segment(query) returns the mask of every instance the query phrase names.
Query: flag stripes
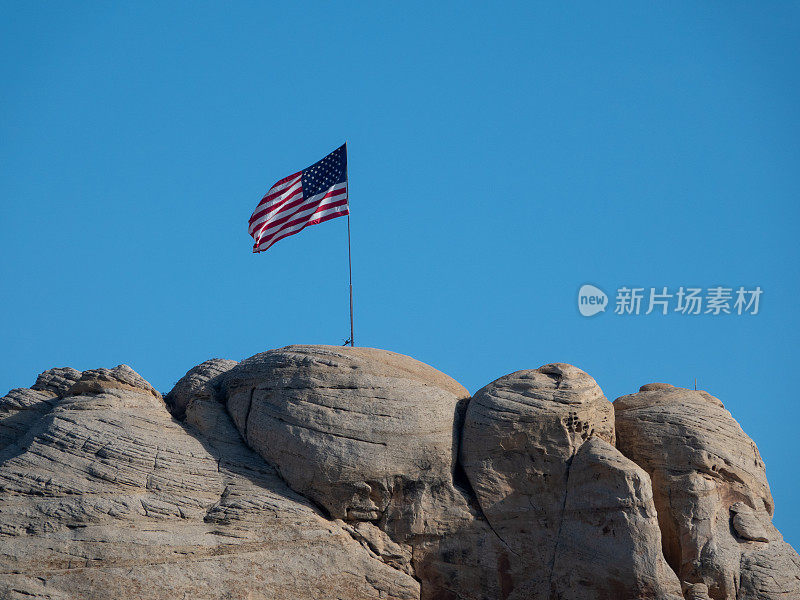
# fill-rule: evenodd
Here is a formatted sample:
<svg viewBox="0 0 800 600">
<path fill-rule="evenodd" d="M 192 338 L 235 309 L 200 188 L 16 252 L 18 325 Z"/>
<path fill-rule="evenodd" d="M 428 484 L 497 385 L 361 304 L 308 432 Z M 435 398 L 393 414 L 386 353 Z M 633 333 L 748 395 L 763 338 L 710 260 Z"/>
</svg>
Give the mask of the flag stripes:
<svg viewBox="0 0 800 600">
<path fill-rule="evenodd" d="M 264 223 L 262 227 L 254 237 L 256 241 L 253 251 L 258 252 L 266 250 L 272 245 L 279 240 L 299 232 L 308 225 L 317 224 L 335 217 L 349 214 L 348 207 L 346 182 L 340 188 L 312 196 L 308 201 L 298 206 L 293 210 L 279 211 L 275 214 L 280 216 Z"/>
<path fill-rule="evenodd" d="M 300 172 L 294 173 L 280 180 L 273 185 L 259 203 L 250 218 L 248 231 L 255 241 L 253 248 L 254 253 L 265 251 L 281 239 L 298 233 L 308 226 L 349 214 L 346 160 L 346 147 L 342 146 L 312 166 Z"/>
</svg>

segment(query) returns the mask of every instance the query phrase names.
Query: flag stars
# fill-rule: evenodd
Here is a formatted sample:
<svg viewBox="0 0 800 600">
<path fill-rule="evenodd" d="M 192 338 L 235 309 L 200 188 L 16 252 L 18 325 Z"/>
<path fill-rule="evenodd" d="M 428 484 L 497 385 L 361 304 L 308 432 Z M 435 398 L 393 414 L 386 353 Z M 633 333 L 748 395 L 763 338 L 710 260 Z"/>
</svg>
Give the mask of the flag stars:
<svg viewBox="0 0 800 600">
<path fill-rule="evenodd" d="M 343 148 L 340 148 L 302 172 L 303 186 L 305 194 L 310 196 L 327 192 L 336 185 L 345 183 L 346 179 L 346 156 Z"/>
</svg>

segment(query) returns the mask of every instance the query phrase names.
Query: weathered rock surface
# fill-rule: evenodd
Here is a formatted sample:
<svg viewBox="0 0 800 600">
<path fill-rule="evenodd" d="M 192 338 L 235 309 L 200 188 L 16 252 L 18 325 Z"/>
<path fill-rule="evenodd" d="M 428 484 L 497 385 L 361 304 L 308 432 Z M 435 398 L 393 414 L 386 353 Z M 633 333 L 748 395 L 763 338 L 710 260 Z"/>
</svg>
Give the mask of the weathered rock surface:
<svg viewBox="0 0 800 600">
<path fill-rule="evenodd" d="M 230 415 L 248 444 L 277 469 L 292 488 L 316 502 L 334 519 L 345 519 L 358 533 L 354 535 L 388 563 L 405 570 L 411 569 L 422 584 L 424 599 L 461 598 L 465 600 L 498 597 L 497 549 L 501 545 L 476 506 L 454 482 L 461 425 L 468 392 L 450 377 L 410 357 L 377 349 L 322 346 L 291 346 L 256 355 L 240 363 L 223 377 L 223 392 Z M 387 540 L 396 545 L 387 556 L 378 547 L 389 547 Z M 405 552 L 410 552 L 410 568 L 405 565 Z"/>
<path fill-rule="evenodd" d="M 442 373 L 408 357 L 374 349 L 290 345 L 240 362 L 212 358 L 191 369 L 164 398 L 129 366 L 80 372 L 64 367 L 42 373 L 33 387 L 12 390 L 0 400 L 0 598 L 73 600 L 115 598 L 281 599 L 562 600 L 786 600 L 800 598 L 800 559 L 772 525 L 773 503 L 758 450 L 718 401 L 707 394 L 655 383 L 610 405 L 591 376 L 567 364 L 555 364 L 502 377 L 469 398 L 464 388 Z"/>
<path fill-rule="evenodd" d="M 641 388 L 639 393 L 621 397 L 614 402 L 619 449 L 650 474 L 666 558 L 688 590 L 701 595 L 707 587 L 709 597 L 715 599 L 745 599 L 800 598 L 800 559 L 771 523 L 774 507 L 762 460 L 757 448 L 719 400 L 705 392 L 673 387 L 667 384 L 649 384 Z"/>
<path fill-rule="evenodd" d="M 222 376 L 238 363 L 232 360 L 215 358 L 206 361 L 194 367 L 184 375 L 164 398 L 171 413 L 177 418 L 182 419 L 185 415 L 187 406 L 191 400 L 200 401 L 216 399 L 222 380 Z"/>
<path fill-rule="evenodd" d="M 112 369 L 101 368 L 84 371 L 79 378 L 68 390 L 66 394 L 73 396 L 84 394 L 96 394 L 116 390 L 148 393 L 160 399 L 161 395 L 142 377 L 127 365 L 122 364 Z"/>
<path fill-rule="evenodd" d="M 72 386 L 81 378 L 82 374 L 79 370 L 68 367 L 50 369 L 40 374 L 31 389 L 39 391 L 51 392 L 53 394 L 59 396 L 65 396 Z"/>
<path fill-rule="evenodd" d="M 68 391 L 80 378 L 82 372 L 66 367 L 47 370 L 39 375 L 34 385 L 30 388 L 18 388 L 10 391 L 0 402 L 0 451 L 29 429 L 30 425 L 49 412 L 61 396 L 65 395 Z"/>
<path fill-rule="evenodd" d="M 421 533 L 426 525 L 419 520 L 435 510 L 439 498 L 448 499 L 457 456 L 459 412 L 470 395 L 461 385 L 437 370 L 406 356 L 376 349 L 321 346 L 292 346 L 255 355 L 228 371 L 224 384 L 228 410 L 247 444 L 274 466 L 293 489 L 314 500 L 334 518 L 376 521 L 388 513 L 407 522 L 408 533 Z"/>
<path fill-rule="evenodd" d="M 52 410 L 53 406 L 58 402 L 58 396 L 50 391 L 35 390 L 27 388 L 17 388 L 9 391 L 0 404 L 0 450 L 12 443 L 27 431 L 31 425 Z"/>
<path fill-rule="evenodd" d="M 599 437 L 590 437 L 578 450 L 570 465 L 563 518 L 559 531 L 551 579 L 551 598 L 582 600 L 594 598 L 682 599 L 681 587 L 677 577 L 668 565 L 661 551 L 661 537 L 649 477 L 642 469 L 626 458 L 613 446 Z"/>
<path fill-rule="evenodd" d="M 189 402 L 187 412 L 194 426 L 176 423 L 153 388 L 127 367 L 85 373 L 71 389 L 79 394 L 45 400 L 51 410 L 28 424 L 0 454 L 0 598 L 101 599 L 114 598 L 292 598 L 419 598 L 419 584 L 412 577 L 374 557 L 342 527 L 325 519 L 304 499 L 287 488 L 272 468 L 243 444 L 222 405 L 211 401 Z M 0 400 L 0 406 L 16 405 L 22 392 Z"/>
<path fill-rule="evenodd" d="M 483 512 L 493 529 L 508 547 L 510 564 L 506 585 L 509 598 L 549 598 L 553 565 L 564 510 L 570 462 L 582 444 L 592 435 L 614 443 L 614 419 L 613 408 L 593 379 L 581 370 L 567 364 L 550 364 L 535 370 L 519 371 L 500 378 L 478 391 L 467 408 L 461 451 L 462 463 Z"/>
</svg>

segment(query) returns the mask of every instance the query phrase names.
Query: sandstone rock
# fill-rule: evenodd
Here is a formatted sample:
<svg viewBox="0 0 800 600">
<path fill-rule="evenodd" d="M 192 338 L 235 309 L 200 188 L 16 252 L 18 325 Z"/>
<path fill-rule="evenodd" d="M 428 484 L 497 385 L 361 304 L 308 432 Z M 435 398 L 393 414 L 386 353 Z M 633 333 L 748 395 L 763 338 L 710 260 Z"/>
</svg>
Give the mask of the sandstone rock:
<svg viewBox="0 0 800 600">
<path fill-rule="evenodd" d="M 406 544 L 397 544 L 384 532 L 376 526 L 368 522 L 358 521 L 347 523 L 341 520 L 334 521 L 345 530 L 358 542 L 377 558 L 399 570 L 412 575 L 414 571 L 411 565 L 412 557 L 412 547 Z"/>
<path fill-rule="evenodd" d="M 686 600 L 711 600 L 708 594 L 708 587 L 704 584 L 699 583 L 695 584 L 687 584 L 684 595 Z"/>
<path fill-rule="evenodd" d="M 520 371 L 500 378 L 477 392 L 467 408 L 461 451 L 462 463 L 488 522 L 507 547 L 509 564 L 505 585 L 509 598 L 548 598 L 550 591 L 550 581 L 566 496 L 570 461 L 584 441 L 593 435 L 614 444 L 614 410 L 593 379 L 581 370 L 567 364 L 550 364 L 535 370 Z"/>
<path fill-rule="evenodd" d="M 17 388 L 9 391 L 7 395 L 0 399 L 0 451 L 16 440 L 29 429 L 30 425 L 52 410 L 59 397 L 51 391 L 43 391 L 24 388 Z"/>
<path fill-rule="evenodd" d="M 652 384 L 641 387 L 639 393 L 621 397 L 614 402 L 619 450 L 650 473 L 666 558 L 689 591 L 705 584 L 712 599 L 773 598 L 800 597 L 800 573 L 797 554 L 785 543 L 770 521 L 774 508 L 763 462 L 756 446 L 717 399 L 705 392 Z"/>
<path fill-rule="evenodd" d="M 81 377 L 82 373 L 75 369 L 68 367 L 50 369 L 40 374 L 31 389 L 41 391 L 47 391 L 59 396 L 64 396 L 69 390 Z"/>
<path fill-rule="evenodd" d="M 551 579 L 550 597 L 566 600 L 668 599 L 682 600 L 681 586 L 676 575 L 667 564 L 661 551 L 661 537 L 649 477 L 642 469 L 626 458 L 612 445 L 598 437 L 590 437 L 578 450 L 570 465 L 563 519 L 559 531 Z"/>
<path fill-rule="evenodd" d="M 11 390 L 6 396 L 0 399 L 0 450 L 6 447 L 27 431 L 31 425 L 43 416 L 51 411 L 57 402 L 59 397 L 64 395 L 81 376 L 81 372 L 68 367 L 50 369 L 40 374 L 32 388 L 19 388 Z"/>
<path fill-rule="evenodd" d="M 783 600 L 791 598 L 800 598 L 800 558 L 795 550 L 781 539 L 772 540 L 767 544 L 746 544 L 741 549 L 740 572 L 741 577 L 738 591 L 737 600 Z"/>
<path fill-rule="evenodd" d="M 223 375 L 237 364 L 236 361 L 216 358 L 207 360 L 191 369 L 179 380 L 171 391 L 166 395 L 164 399 L 168 406 L 171 413 L 177 418 L 182 419 L 185 414 L 188 403 L 193 399 L 213 399 L 217 396 Z"/>
<path fill-rule="evenodd" d="M 408 535 L 425 531 L 424 517 L 450 496 L 457 449 L 459 410 L 469 394 L 461 385 L 435 369 L 403 355 L 375 349 L 322 346 L 291 346 L 256 355 L 240 363 L 226 374 L 224 384 L 228 410 L 247 444 L 274 466 L 293 489 L 315 501 L 336 519 L 379 521 L 387 512 L 403 523 Z M 394 528 L 396 542 L 400 532 Z"/>
<path fill-rule="evenodd" d="M 800 599 L 800 559 L 771 523 L 772 501 L 759 452 L 717 400 L 707 394 L 654 383 L 610 406 L 592 378 L 573 366 L 558 364 L 508 375 L 483 388 L 471 401 L 463 387 L 431 367 L 395 353 L 359 348 L 294 346 L 261 354 L 241 363 L 213 358 L 190 370 L 164 398 L 128 366 L 79 372 L 65 367 L 44 372 L 32 389 L 14 389 L 0 400 L 0 598 L 67 600 L 108 598 L 288 599 L 553 600 L 679 600 L 722 600 Z"/>
<path fill-rule="evenodd" d="M 480 600 L 499 597 L 497 566 L 502 545 L 468 495 L 453 482 L 463 405 L 468 395 L 462 386 L 434 369 L 408 357 L 375 349 L 308 346 L 292 346 L 257 355 L 240 363 L 225 376 L 223 386 L 229 410 L 248 443 L 277 468 L 292 488 L 314 500 L 335 518 L 346 520 L 353 536 L 384 561 L 413 574 L 421 583 L 421 597 L 425 600 Z"/>
<path fill-rule="evenodd" d="M 481 600 L 507 598 L 511 583 L 511 553 L 506 545 L 497 536 L 481 515 L 466 513 L 462 519 L 452 518 L 438 522 L 442 526 L 439 535 L 423 535 L 412 539 L 413 549 L 413 565 L 416 578 L 421 581 L 421 600 Z"/>
<path fill-rule="evenodd" d="M 130 367 L 123 364 L 112 369 L 102 368 L 84 371 L 76 383 L 69 388 L 68 394 L 74 396 L 84 394 L 90 394 L 101 393 L 117 389 L 136 392 L 144 391 L 160 399 L 161 395 L 143 378 Z"/>
<path fill-rule="evenodd" d="M 730 510 L 732 515 L 731 524 L 736 534 L 741 538 L 746 540 L 755 541 L 768 542 L 772 538 L 777 537 L 774 532 L 769 532 L 753 510 L 743 502 L 738 502 L 731 505 Z"/>
<path fill-rule="evenodd" d="M 272 468 L 242 443 L 222 405 L 213 401 L 187 402 L 187 426 L 175 421 L 150 385 L 126 367 L 85 373 L 72 389 L 77 395 L 54 400 L 45 395 L 51 410 L 30 423 L 0 454 L 0 598 L 87 600 L 114 598 L 283 599 L 318 598 L 364 599 L 383 598 L 418 599 L 420 586 L 412 577 L 376 558 L 341 527 L 323 518 L 310 503 L 287 488 Z"/>
</svg>

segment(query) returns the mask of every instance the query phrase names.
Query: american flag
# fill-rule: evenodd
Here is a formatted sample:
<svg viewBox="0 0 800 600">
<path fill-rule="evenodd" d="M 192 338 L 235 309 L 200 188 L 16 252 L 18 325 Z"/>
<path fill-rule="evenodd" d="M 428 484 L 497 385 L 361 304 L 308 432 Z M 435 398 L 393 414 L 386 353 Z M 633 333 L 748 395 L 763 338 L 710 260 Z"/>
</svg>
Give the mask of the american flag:
<svg viewBox="0 0 800 600">
<path fill-rule="evenodd" d="M 259 203 L 249 220 L 249 233 L 255 240 L 253 248 L 254 253 L 265 251 L 278 241 L 288 236 L 298 233 L 307 226 L 349 214 L 347 186 L 347 152 L 345 144 L 308 168 L 283 178 L 274 184 Z"/>
</svg>

